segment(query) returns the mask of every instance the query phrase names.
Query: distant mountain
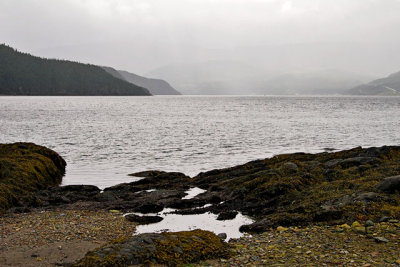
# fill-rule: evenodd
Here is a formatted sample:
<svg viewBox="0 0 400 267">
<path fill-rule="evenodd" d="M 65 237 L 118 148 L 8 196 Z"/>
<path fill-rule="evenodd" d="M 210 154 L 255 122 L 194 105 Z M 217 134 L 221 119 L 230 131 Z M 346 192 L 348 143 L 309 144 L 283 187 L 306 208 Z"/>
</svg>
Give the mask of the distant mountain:
<svg viewBox="0 0 400 267">
<path fill-rule="evenodd" d="M 126 80 L 118 71 L 111 67 L 103 66 L 102 67 L 106 72 L 110 74 L 116 78 L 129 82 L 129 81 Z M 140 86 L 139 84 L 138 86 Z"/>
<path fill-rule="evenodd" d="M 196 64 L 171 65 L 159 68 L 147 74 L 165 79 L 171 82 L 178 90 L 184 94 L 213 95 L 287 95 L 332 94 L 341 94 L 348 88 L 352 87 L 371 79 L 373 77 L 335 69 L 324 69 L 299 72 L 293 71 L 286 72 L 277 70 L 273 71 L 256 66 L 237 61 L 209 61 Z"/>
<path fill-rule="evenodd" d="M 360 85 L 349 90 L 345 92 L 346 94 L 355 95 L 400 95 L 400 72 L 392 74 L 385 78 L 374 80 L 366 84 Z"/>
<path fill-rule="evenodd" d="M 231 94 L 249 94 L 248 88 L 250 82 L 254 81 L 253 77 L 257 75 L 267 75 L 249 64 L 237 61 L 217 61 L 210 61 L 195 63 L 167 65 L 156 69 L 146 74 L 146 76 L 157 77 L 168 81 L 178 90 L 183 94 L 188 95 L 201 95 L 208 94 L 212 95 Z"/>
<path fill-rule="evenodd" d="M 165 81 L 160 79 L 148 78 L 131 73 L 126 71 L 121 70 L 117 70 L 127 81 L 142 87 L 149 89 L 150 93 L 154 95 L 180 95 L 182 94 L 172 87 L 169 83 Z"/>
<path fill-rule="evenodd" d="M 0 44 L 0 95 L 150 95 L 149 91 L 146 89 L 114 77 L 98 66 L 62 60 L 46 59 L 33 56 L 29 54 L 23 53 L 3 44 Z"/>
<path fill-rule="evenodd" d="M 338 94 L 342 94 L 347 88 L 355 86 L 370 78 L 371 77 L 352 73 L 338 70 L 326 70 L 322 71 L 289 73 L 280 75 L 264 81 L 260 81 L 258 87 L 253 89 L 253 93 L 260 94 L 287 95 L 317 95 Z"/>
<path fill-rule="evenodd" d="M 152 95 L 180 95 L 181 93 L 174 89 L 170 84 L 163 80 L 159 79 L 154 79 L 148 78 L 122 70 L 118 70 L 118 71 L 113 68 L 109 67 L 104 67 L 102 68 L 115 77 L 129 82 L 138 86 L 144 87 L 149 90 Z"/>
</svg>

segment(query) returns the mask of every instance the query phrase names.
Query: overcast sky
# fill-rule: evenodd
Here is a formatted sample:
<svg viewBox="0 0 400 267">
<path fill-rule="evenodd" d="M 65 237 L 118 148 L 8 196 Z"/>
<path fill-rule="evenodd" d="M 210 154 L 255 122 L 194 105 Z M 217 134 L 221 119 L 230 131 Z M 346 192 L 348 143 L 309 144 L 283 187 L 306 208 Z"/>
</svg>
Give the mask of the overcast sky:
<svg viewBox="0 0 400 267">
<path fill-rule="evenodd" d="M 142 74 L 161 66 L 185 61 L 192 62 L 238 58 L 237 52 L 263 47 L 308 43 L 351 44 L 362 47 L 364 44 L 375 45 L 373 52 L 376 57 L 376 48 L 400 43 L 400 0 L 201 0 L 4 0 L 0 0 L 0 42 L 8 44 L 20 50 L 42 56 L 68 59 L 115 67 Z M 387 71 L 395 68 L 397 62 L 390 62 Z"/>
</svg>

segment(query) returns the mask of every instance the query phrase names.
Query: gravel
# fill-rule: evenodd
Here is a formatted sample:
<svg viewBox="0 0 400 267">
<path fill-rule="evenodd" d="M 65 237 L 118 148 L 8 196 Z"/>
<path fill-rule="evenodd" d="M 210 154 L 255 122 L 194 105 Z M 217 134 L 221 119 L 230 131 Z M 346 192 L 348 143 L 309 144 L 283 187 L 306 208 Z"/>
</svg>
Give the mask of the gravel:
<svg viewBox="0 0 400 267">
<path fill-rule="evenodd" d="M 54 266 L 55 263 L 72 262 L 84 256 L 86 252 L 114 239 L 129 235 L 135 231 L 135 224 L 127 221 L 123 218 L 122 213 L 105 211 L 73 210 L 54 210 L 50 211 L 43 211 L 19 214 L 13 214 L 0 217 L 0 266 L 6 265 L 19 266 Z"/>
</svg>

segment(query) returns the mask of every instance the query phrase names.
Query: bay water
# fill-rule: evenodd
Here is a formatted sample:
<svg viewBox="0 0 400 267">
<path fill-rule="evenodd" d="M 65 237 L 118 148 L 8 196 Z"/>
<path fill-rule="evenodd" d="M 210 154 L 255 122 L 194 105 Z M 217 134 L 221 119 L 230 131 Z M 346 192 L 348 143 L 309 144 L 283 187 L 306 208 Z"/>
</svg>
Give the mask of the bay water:
<svg viewBox="0 0 400 267">
<path fill-rule="evenodd" d="M 68 165 L 63 184 L 92 184 L 102 188 L 123 182 L 128 182 L 134 179 L 126 174 L 147 170 L 179 171 L 191 176 L 211 169 L 228 167 L 281 153 L 300 152 L 320 152 L 333 149 L 339 150 L 362 146 L 400 145 L 400 97 L 301 96 L 164 96 L 142 97 L 53 97 L 46 96 L 28 97 L 0 96 L 0 143 L 31 142 L 48 147 L 56 151 L 66 160 Z"/>
</svg>

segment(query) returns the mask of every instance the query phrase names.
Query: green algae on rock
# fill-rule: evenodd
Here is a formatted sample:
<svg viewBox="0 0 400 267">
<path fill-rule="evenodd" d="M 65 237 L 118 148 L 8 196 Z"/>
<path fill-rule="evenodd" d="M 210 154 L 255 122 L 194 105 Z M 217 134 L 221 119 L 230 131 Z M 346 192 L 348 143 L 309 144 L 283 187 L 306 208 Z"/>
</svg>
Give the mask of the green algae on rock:
<svg viewBox="0 0 400 267">
<path fill-rule="evenodd" d="M 0 215 L 13 206 L 17 205 L 19 200 L 27 197 L 33 192 L 55 186 L 59 185 L 65 172 L 66 161 L 55 152 L 45 147 L 29 143 L 16 143 L 12 144 L 0 144 Z"/>
<path fill-rule="evenodd" d="M 178 266 L 203 260 L 221 258 L 230 256 L 230 246 L 224 242 L 216 235 L 209 231 L 197 230 L 192 231 L 172 232 L 141 234 L 130 238 L 119 239 L 109 243 L 97 249 L 87 253 L 85 257 L 74 264 L 75 267 L 98 266 L 125 266 L 143 264 L 164 264 L 170 266 Z"/>
<path fill-rule="evenodd" d="M 386 177 L 395 177 L 400 174 L 400 146 L 384 146 L 377 148 L 356 148 L 339 152 L 314 154 L 298 153 L 279 155 L 269 159 L 259 160 L 235 167 L 201 173 L 195 177 L 193 183 L 197 186 L 208 191 L 201 198 L 208 199 L 218 196 L 223 204 L 214 205 L 210 210 L 218 213 L 228 210 L 235 210 L 240 211 L 247 215 L 254 216 L 257 220 L 253 225 L 243 226 L 240 230 L 248 232 L 262 232 L 267 230 L 271 227 L 281 226 L 305 225 L 316 223 L 328 223 L 332 224 L 350 222 L 356 220 L 365 221 L 369 219 L 376 221 L 383 216 L 389 216 L 396 219 L 400 219 L 400 195 L 394 187 L 387 189 L 391 194 L 382 191 L 380 186 Z M 393 181 L 391 184 L 398 186 Z"/>
<path fill-rule="evenodd" d="M 240 166 L 201 173 L 192 179 L 182 173 L 172 172 L 149 171 L 133 174 L 135 176 L 144 176 L 141 180 L 105 188 L 103 194 L 97 187 L 79 186 L 69 186 L 40 191 L 36 196 L 36 206 L 32 206 L 32 202 L 26 203 L 26 207 L 46 207 L 68 205 L 81 201 L 90 209 L 99 209 L 120 210 L 126 212 L 152 213 L 161 211 L 165 208 L 173 208 L 177 214 L 195 214 L 207 212 L 219 214 L 221 219 L 225 215 L 233 212 L 251 216 L 256 220 L 253 224 L 240 227 L 242 232 L 262 232 L 276 226 L 306 226 L 312 224 L 350 224 L 356 220 L 363 223 L 369 220 L 376 223 L 385 217 L 400 220 L 400 196 L 398 187 L 400 171 L 400 146 L 382 146 L 384 147 L 358 148 L 330 153 L 325 152 L 316 154 L 297 153 L 278 155 L 268 159 L 253 161 Z M 206 191 L 190 199 L 183 199 L 188 188 L 198 187 Z"/>
</svg>

